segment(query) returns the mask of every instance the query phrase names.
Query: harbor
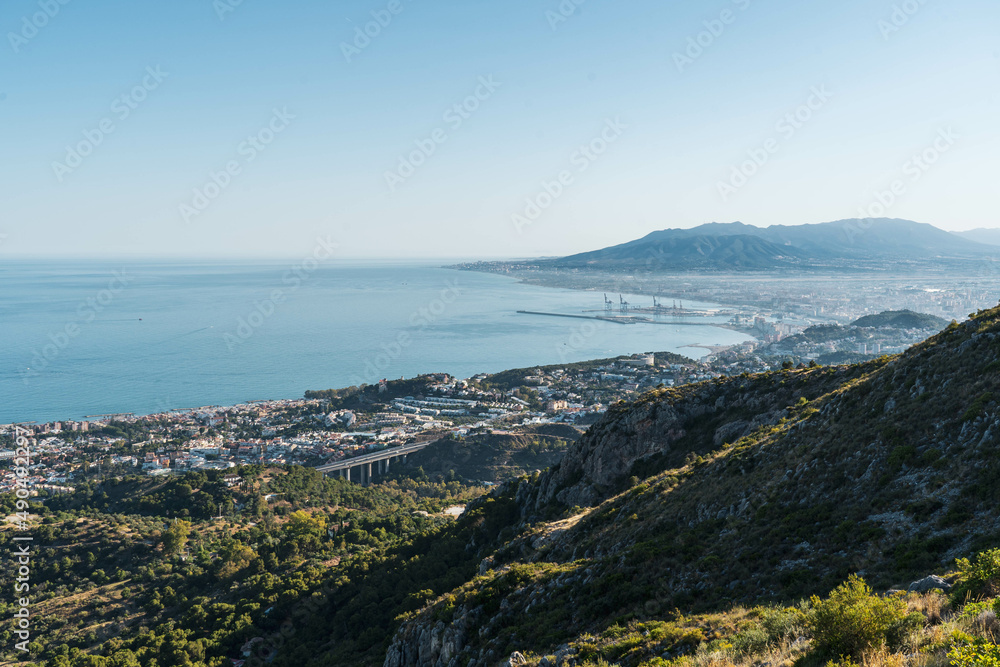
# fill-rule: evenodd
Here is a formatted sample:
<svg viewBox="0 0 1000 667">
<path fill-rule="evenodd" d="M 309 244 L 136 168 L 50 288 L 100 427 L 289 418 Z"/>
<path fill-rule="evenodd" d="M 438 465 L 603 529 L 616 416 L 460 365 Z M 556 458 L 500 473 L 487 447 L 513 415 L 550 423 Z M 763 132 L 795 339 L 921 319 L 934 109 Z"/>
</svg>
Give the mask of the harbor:
<svg viewBox="0 0 1000 667">
<path fill-rule="evenodd" d="M 659 298 L 653 296 L 653 306 L 638 306 L 631 303 L 620 294 L 617 305 L 604 294 L 604 308 L 600 310 L 584 310 L 583 313 L 600 313 L 591 315 L 522 310 L 517 310 L 518 314 L 606 321 L 624 325 L 635 324 L 645 324 L 687 326 L 700 326 L 722 324 L 714 323 L 682 321 L 683 318 L 733 317 L 738 312 L 734 310 L 693 309 L 684 307 L 682 302 L 673 301 L 671 306 L 664 305 Z M 667 317 L 666 320 L 656 318 Z"/>
</svg>

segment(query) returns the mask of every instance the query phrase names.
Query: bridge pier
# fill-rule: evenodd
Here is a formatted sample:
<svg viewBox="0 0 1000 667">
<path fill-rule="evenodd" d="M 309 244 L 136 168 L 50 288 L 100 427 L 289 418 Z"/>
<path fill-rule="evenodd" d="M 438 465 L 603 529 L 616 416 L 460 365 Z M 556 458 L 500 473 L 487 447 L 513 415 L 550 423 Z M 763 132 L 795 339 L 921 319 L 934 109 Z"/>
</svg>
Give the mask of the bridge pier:
<svg viewBox="0 0 1000 667">
<path fill-rule="evenodd" d="M 437 441 L 423 443 L 416 443 L 401 448 L 402 452 L 397 454 L 390 452 L 369 454 L 358 457 L 356 462 L 350 459 L 337 463 L 318 466 L 317 468 L 322 474 L 330 476 L 339 475 L 341 479 L 365 486 L 370 485 L 377 476 L 387 474 L 393 461 L 406 463 L 408 453 L 421 450 Z M 352 479 L 352 470 L 354 470 L 354 476 Z"/>
</svg>

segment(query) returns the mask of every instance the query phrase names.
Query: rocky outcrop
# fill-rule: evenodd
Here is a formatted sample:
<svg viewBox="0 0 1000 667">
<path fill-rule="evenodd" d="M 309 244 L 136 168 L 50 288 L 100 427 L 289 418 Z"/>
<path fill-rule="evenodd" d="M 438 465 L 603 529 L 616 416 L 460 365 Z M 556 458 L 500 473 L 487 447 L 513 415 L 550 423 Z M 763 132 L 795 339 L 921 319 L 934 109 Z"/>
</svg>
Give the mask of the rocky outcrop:
<svg viewBox="0 0 1000 667">
<path fill-rule="evenodd" d="M 656 456 L 662 461 L 661 468 L 679 467 L 690 454 L 702 454 L 744 437 L 763 426 L 771 426 L 789 416 L 789 407 L 799 399 L 813 400 L 845 380 L 850 372 L 843 369 L 817 369 L 809 385 L 788 386 L 780 375 L 699 385 L 681 390 L 662 390 L 648 395 L 636 404 L 617 404 L 573 446 L 566 453 L 559 465 L 546 472 L 539 481 L 535 502 L 535 511 L 554 501 L 568 507 L 597 505 L 638 463 Z"/>
<path fill-rule="evenodd" d="M 937 589 L 947 592 L 952 588 L 952 585 L 942 578 L 936 575 L 932 575 L 909 584 L 908 592 L 925 593 Z"/>
<path fill-rule="evenodd" d="M 684 424 L 689 420 L 704 414 L 710 410 L 708 406 L 697 404 L 678 406 L 656 402 L 650 402 L 638 410 L 631 410 L 614 413 L 590 429 L 578 445 L 568 451 L 559 466 L 541 480 L 538 497 L 538 504 L 545 504 L 555 499 L 565 505 L 591 506 L 601 499 L 605 489 L 628 472 L 635 462 L 656 453 L 667 452 L 686 434 Z"/>
<path fill-rule="evenodd" d="M 478 621 L 479 615 L 477 611 L 459 615 L 450 623 L 446 624 L 442 621 L 433 622 L 427 619 L 417 622 L 403 625 L 395 635 L 385 658 L 384 667 L 456 667 L 465 664 L 462 653 L 466 646 L 468 629 Z"/>
</svg>

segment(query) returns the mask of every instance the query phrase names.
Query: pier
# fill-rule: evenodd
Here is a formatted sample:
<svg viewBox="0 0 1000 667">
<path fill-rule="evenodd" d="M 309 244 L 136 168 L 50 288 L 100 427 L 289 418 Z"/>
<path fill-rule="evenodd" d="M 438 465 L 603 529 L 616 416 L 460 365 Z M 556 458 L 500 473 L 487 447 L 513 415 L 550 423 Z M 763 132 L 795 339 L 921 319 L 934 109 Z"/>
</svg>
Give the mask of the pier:
<svg viewBox="0 0 1000 667">
<path fill-rule="evenodd" d="M 517 314 L 524 314 L 541 316 L 571 318 L 603 321 L 608 322 L 625 325 L 640 324 L 647 324 L 673 326 L 719 326 L 721 323 L 711 322 L 696 322 L 673 320 L 675 321 L 660 321 L 638 316 L 613 316 L 583 315 L 517 310 Z"/>
<path fill-rule="evenodd" d="M 579 315 L 555 313 L 532 311 L 518 310 L 517 314 L 524 314 L 557 317 L 584 319 L 593 319 L 623 324 L 631 324 L 637 318 L 628 318 L 609 316 L 597 316 Z"/>
</svg>

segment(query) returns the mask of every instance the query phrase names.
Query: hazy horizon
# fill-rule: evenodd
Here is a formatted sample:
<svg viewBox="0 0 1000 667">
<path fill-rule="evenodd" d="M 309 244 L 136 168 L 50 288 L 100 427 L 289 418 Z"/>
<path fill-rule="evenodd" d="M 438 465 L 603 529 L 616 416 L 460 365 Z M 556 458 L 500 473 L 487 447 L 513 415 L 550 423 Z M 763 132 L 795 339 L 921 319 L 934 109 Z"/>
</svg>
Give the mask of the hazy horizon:
<svg viewBox="0 0 1000 667">
<path fill-rule="evenodd" d="M 219 262 L 234 263 L 279 263 L 301 259 L 301 255 L 287 254 L 256 255 L 252 254 L 228 255 L 207 253 L 203 254 L 158 254 L 154 252 L 122 254 L 99 254 L 83 255 L 79 253 L 49 254 L 8 254 L 6 260 L 28 262 L 71 259 L 89 262 L 112 261 L 192 262 L 199 263 Z M 514 256 L 484 252 L 479 254 L 465 254 L 430 256 L 374 255 L 335 256 L 335 261 L 350 263 L 389 263 L 403 265 L 435 264 L 439 262 L 456 263 L 482 261 L 514 261 L 556 258 L 572 254 L 568 252 L 555 254 Z M 958 234 L 977 231 L 1000 231 L 1000 227 L 963 230 L 943 230 Z M 642 237 L 628 238 L 608 241 L 608 246 L 629 242 Z M 684 227 L 652 229 L 641 236 L 657 231 L 673 229 L 690 229 L 699 225 Z M 816 225 L 825 223 L 801 223 L 805 225 Z M 986 245 L 993 245 L 980 241 L 972 241 Z M 762 226 L 751 225 L 760 228 L 779 225 Z M 594 247 L 584 250 L 596 250 L 600 248 Z M 721 224 L 714 221 L 708 224 Z"/>
</svg>

